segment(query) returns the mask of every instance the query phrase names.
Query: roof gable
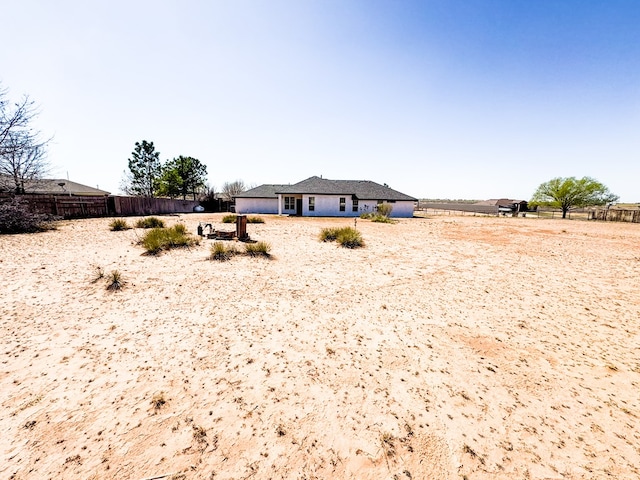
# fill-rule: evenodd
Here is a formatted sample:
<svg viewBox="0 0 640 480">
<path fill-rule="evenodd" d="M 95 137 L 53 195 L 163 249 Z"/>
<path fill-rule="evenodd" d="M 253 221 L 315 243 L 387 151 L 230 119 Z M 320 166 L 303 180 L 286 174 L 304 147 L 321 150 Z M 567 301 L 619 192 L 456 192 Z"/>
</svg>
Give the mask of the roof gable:
<svg viewBox="0 0 640 480">
<path fill-rule="evenodd" d="M 278 196 L 276 192 L 286 187 L 288 185 L 278 184 L 264 184 L 241 193 L 242 194 L 235 195 L 235 198 L 277 198 Z"/>
</svg>

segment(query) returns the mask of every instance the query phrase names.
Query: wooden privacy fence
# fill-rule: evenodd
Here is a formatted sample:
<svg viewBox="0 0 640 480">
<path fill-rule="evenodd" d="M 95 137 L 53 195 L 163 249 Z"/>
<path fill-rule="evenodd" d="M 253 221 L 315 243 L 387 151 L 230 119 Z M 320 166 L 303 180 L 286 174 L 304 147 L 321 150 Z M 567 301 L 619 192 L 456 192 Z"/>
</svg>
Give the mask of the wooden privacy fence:
<svg viewBox="0 0 640 480">
<path fill-rule="evenodd" d="M 130 197 L 119 196 L 108 196 L 109 215 L 143 215 L 158 214 L 185 213 L 192 212 L 194 207 L 201 203 L 197 201 L 187 200 L 179 200 L 164 198 Z"/>
<path fill-rule="evenodd" d="M 640 210 L 620 209 L 606 209 L 597 209 L 589 212 L 588 217 L 591 220 L 614 221 L 623 222 L 640 223 Z"/>
<path fill-rule="evenodd" d="M 57 216 L 65 218 L 81 218 L 106 216 L 108 213 L 106 196 L 79 196 L 57 195 L 33 194 L 25 194 L 23 195 L 16 195 L 16 199 L 21 202 L 26 202 L 32 212 Z M 1 199 L 4 200 L 11 198 L 9 195 L 3 195 Z"/>
<path fill-rule="evenodd" d="M 197 201 L 162 198 L 129 197 L 113 196 L 85 196 L 33 194 L 15 195 L 18 201 L 27 203 L 32 212 L 52 215 L 68 219 L 110 216 L 144 215 L 157 214 L 186 213 L 193 211 L 194 206 L 199 205 Z M 0 194 L 0 201 L 9 199 L 13 196 L 6 194 Z"/>
</svg>

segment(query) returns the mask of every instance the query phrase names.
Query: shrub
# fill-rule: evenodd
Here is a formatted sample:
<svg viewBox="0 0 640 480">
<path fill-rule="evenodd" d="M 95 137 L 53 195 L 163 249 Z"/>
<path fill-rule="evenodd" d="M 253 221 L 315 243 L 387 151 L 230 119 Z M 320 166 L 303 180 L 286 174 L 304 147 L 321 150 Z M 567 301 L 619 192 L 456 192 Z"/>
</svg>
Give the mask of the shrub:
<svg viewBox="0 0 640 480">
<path fill-rule="evenodd" d="M 340 230 L 337 236 L 336 241 L 342 246 L 346 248 L 358 248 L 364 246 L 364 242 L 360 233 L 360 232 L 351 227 L 345 227 Z"/>
<path fill-rule="evenodd" d="M 111 232 L 112 231 L 120 231 L 127 230 L 131 228 L 124 219 L 115 219 L 109 224 Z"/>
<path fill-rule="evenodd" d="M 212 244 L 210 248 L 210 253 L 209 260 L 228 261 L 236 252 L 235 246 L 231 247 L 227 247 L 223 242 L 217 241 Z"/>
<path fill-rule="evenodd" d="M 153 228 L 146 233 L 142 238 L 140 242 L 144 247 L 148 254 L 157 254 L 164 250 L 180 247 L 188 247 L 198 243 L 198 240 L 186 233 L 186 227 L 181 223 L 169 228 Z"/>
<path fill-rule="evenodd" d="M 268 242 L 260 241 L 255 243 L 247 243 L 245 246 L 245 253 L 250 256 L 262 256 L 269 257 L 270 255 L 271 246 Z"/>
<path fill-rule="evenodd" d="M 262 217 L 254 216 L 248 216 L 247 219 L 247 223 L 256 224 L 264 224 L 265 222 L 263 218 Z"/>
<path fill-rule="evenodd" d="M 396 223 L 396 221 L 391 219 L 390 215 L 393 209 L 392 205 L 387 203 L 378 204 L 376 208 L 376 212 L 369 212 L 361 214 L 360 217 L 362 219 L 367 219 L 373 222 L 384 223 Z"/>
<path fill-rule="evenodd" d="M 148 254 L 156 254 L 162 251 L 164 244 L 164 240 L 165 236 L 164 229 L 160 228 L 155 228 L 147 232 L 142 238 L 140 242 L 143 246 Z"/>
<path fill-rule="evenodd" d="M 226 261 L 232 258 L 233 256 L 242 253 L 237 250 L 235 243 L 227 245 L 223 242 L 218 241 L 211 244 L 209 260 Z M 249 243 L 245 244 L 245 251 L 243 253 L 249 256 L 255 257 L 259 256 L 270 257 L 271 244 L 261 241 L 254 243 Z"/>
<path fill-rule="evenodd" d="M 26 204 L 15 199 L 6 202 L 0 203 L 0 234 L 32 233 L 55 229 L 56 228 L 54 222 L 57 218 L 49 215 L 30 212 Z"/>
<path fill-rule="evenodd" d="M 182 223 L 178 223 L 173 226 L 174 231 L 179 234 L 185 235 L 189 234 L 188 233 L 186 226 Z"/>
<path fill-rule="evenodd" d="M 387 217 L 391 215 L 393 209 L 393 205 L 389 203 L 379 203 L 376 208 L 377 214 Z"/>
<path fill-rule="evenodd" d="M 395 222 L 397 221 L 392 219 L 387 216 L 379 214 L 375 214 L 370 217 L 371 222 L 386 223 L 397 223 Z"/>
<path fill-rule="evenodd" d="M 324 242 L 335 241 L 339 233 L 340 229 L 341 228 L 332 227 L 328 228 L 323 228 L 321 231 L 320 236 L 320 240 Z"/>
<path fill-rule="evenodd" d="M 356 248 L 364 246 L 364 242 L 359 231 L 358 231 L 352 227 L 346 227 L 338 228 L 335 227 L 322 229 L 320 236 L 320 240 L 325 242 L 330 241 L 337 241 L 342 246 L 348 248 Z"/>
<path fill-rule="evenodd" d="M 148 217 L 146 218 L 140 219 L 137 221 L 135 226 L 138 228 L 152 229 L 153 228 L 162 228 L 166 225 L 163 220 L 156 217 Z"/>
<path fill-rule="evenodd" d="M 222 223 L 235 223 L 236 221 L 237 215 L 231 214 L 229 215 L 225 215 L 222 219 Z"/>
</svg>

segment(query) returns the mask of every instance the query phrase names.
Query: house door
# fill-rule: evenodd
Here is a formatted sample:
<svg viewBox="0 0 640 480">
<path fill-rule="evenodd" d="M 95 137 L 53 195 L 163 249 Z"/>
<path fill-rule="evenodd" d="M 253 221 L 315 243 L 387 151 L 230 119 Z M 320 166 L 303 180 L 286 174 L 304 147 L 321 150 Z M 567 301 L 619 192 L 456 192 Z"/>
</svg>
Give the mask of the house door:
<svg viewBox="0 0 640 480">
<path fill-rule="evenodd" d="M 296 214 L 297 216 L 301 216 L 302 214 L 302 202 L 303 202 L 302 198 L 298 198 L 297 200 L 296 198 Z"/>
</svg>

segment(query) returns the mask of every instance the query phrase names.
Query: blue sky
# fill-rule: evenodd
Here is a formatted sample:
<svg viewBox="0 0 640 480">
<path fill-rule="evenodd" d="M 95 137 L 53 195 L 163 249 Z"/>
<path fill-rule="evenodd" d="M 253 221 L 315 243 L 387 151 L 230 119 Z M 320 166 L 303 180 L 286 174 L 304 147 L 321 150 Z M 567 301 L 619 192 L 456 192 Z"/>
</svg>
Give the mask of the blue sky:
<svg viewBox="0 0 640 480">
<path fill-rule="evenodd" d="M 640 2 L 636 0 L 422 0 L 235 0 L 129 1 L 23 0 L 2 5 L 0 81 L 14 99 L 26 93 L 41 106 L 36 127 L 54 138 L 48 154 L 57 176 L 116 192 L 136 141 L 153 141 L 163 160 L 182 155 L 195 156 L 208 166 L 209 183 L 219 188 L 224 182 L 242 178 L 248 184 L 293 183 L 317 174 L 332 179 L 370 179 L 419 198 L 530 198 L 539 184 L 556 176 L 593 176 L 627 202 L 640 202 Z"/>
</svg>

